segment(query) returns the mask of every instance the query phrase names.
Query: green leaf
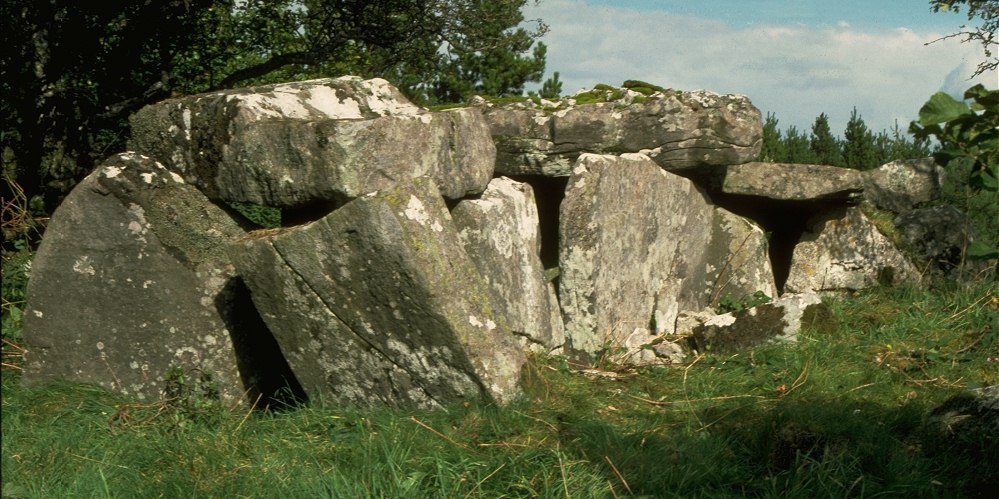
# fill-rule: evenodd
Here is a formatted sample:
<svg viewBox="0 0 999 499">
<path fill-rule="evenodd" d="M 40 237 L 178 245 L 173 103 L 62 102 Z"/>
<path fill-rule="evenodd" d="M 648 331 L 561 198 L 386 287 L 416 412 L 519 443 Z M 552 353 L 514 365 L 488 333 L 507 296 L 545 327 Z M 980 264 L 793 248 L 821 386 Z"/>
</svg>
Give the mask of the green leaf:
<svg viewBox="0 0 999 499">
<path fill-rule="evenodd" d="M 957 100 L 942 92 L 936 92 L 919 111 L 919 122 L 924 126 L 948 122 L 953 120 L 961 116 L 972 113 L 969 107 L 966 103 Z"/>
</svg>

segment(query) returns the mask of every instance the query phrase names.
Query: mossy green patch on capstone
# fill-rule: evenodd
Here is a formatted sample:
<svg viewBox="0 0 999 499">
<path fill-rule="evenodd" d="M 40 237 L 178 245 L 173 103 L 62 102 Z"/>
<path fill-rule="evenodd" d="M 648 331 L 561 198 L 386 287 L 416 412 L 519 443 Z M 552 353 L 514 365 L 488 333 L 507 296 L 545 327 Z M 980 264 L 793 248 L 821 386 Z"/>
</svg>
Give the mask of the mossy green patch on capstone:
<svg viewBox="0 0 999 499">
<path fill-rule="evenodd" d="M 622 87 L 647 95 L 657 92 L 665 92 L 666 88 L 639 80 L 627 80 L 623 82 Z"/>
</svg>

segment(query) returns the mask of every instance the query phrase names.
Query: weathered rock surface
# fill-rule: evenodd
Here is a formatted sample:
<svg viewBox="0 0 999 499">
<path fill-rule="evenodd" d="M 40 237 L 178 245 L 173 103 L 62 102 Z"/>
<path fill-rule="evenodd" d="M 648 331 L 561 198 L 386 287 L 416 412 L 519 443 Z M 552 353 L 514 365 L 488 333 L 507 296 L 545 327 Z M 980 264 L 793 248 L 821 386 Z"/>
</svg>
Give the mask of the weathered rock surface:
<svg viewBox="0 0 999 499">
<path fill-rule="evenodd" d="M 420 178 L 356 199 L 314 223 L 249 238 L 231 246 L 233 258 L 253 294 L 253 298 L 306 392 L 339 402 L 361 405 L 438 406 L 471 399 L 507 402 L 519 393 L 519 375 L 525 358 L 501 314 L 492 309 L 494 298 L 464 250 L 442 198 L 430 178 Z"/>
<path fill-rule="evenodd" d="M 749 237 L 732 234 L 717 236 L 716 210 L 689 180 L 665 171 L 644 155 L 603 156 L 586 154 L 579 158 L 568 184 L 561 208 L 560 231 L 560 276 L 559 295 L 566 327 L 567 346 L 571 353 L 585 357 L 624 347 L 622 358 L 635 359 L 637 349 L 654 341 L 658 335 L 672 333 L 680 310 L 698 310 L 707 305 L 716 283 L 724 282 L 727 289 L 738 294 L 750 280 L 728 279 L 725 273 L 733 258 L 731 247 L 746 242 Z M 751 282 L 748 287 L 762 286 L 764 292 L 773 292 L 773 275 L 762 277 L 763 283 Z M 733 216 L 727 215 L 722 219 L 731 225 Z M 750 246 L 744 250 L 751 254 L 756 250 Z"/>
<path fill-rule="evenodd" d="M 706 320 L 699 326 L 693 328 L 692 342 L 695 349 L 701 352 L 733 352 L 752 348 L 767 341 L 795 341 L 803 325 L 824 327 L 831 319 L 831 312 L 816 293 L 804 293 L 802 294 L 787 294 L 770 302 L 736 312 L 717 315 Z"/>
<path fill-rule="evenodd" d="M 711 289 L 709 305 L 716 305 L 720 299 L 727 297 L 737 300 L 743 300 L 759 291 L 770 297 L 776 297 L 778 293 L 768 252 L 767 236 L 760 227 L 746 219 L 721 208 L 715 207 L 710 244 L 704 253 L 705 263 L 708 267 L 706 285 Z"/>
<path fill-rule="evenodd" d="M 946 271 L 953 270 L 960 265 L 966 246 L 976 239 L 974 228 L 967 215 L 951 205 L 943 205 L 906 211 L 895 217 L 894 223 L 899 232 L 903 246 L 917 258 L 935 263 L 938 269 Z"/>
<path fill-rule="evenodd" d="M 936 164 L 932 158 L 894 161 L 875 169 L 863 172 L 864 190 L 864 197 L 866 201 L 880 208 L 898 213 L 915 208 L 920 204 L 934 201 L 940 197 L 944 170 Z"/>
<path fill-rule="evenodd" d="M 864 178 L 860 171 L 844 168 L 821 165 L 752 162 L 728 167 L 725 176 L 721 190 L 728 194 L 750 195 L 779 200 L 839 200 L 850 201 L 859 199 L 864 187 Z"/>
<path fill-rule="evenodd" d="M 674 170 L 698 167 L 739 164 L 751 161 L 758 155 L 762 142 L 762 122 L 759 110 L 744 96 L 722 95 L 704 91 L 686 92 L 670 90 L 651 95 L 641 101 L 582 104 L 555 110 L 540 109 L 523 103 L 483 108 L 497 147 L 496 173 L 511 175 L 569 176 L 576 159 L 583 153 L 644 153 L 665 169 Z"/>
<path fill-rule="evenodd" d="M 881 284 L 890 285 L 917 277 L 916 270 L 906 257 L 869 221 L 858 207 L 831 211 L 818 217 L 810 223 L 810 231 L 805 234 L 794 250 L 789 275 L 785 285 L 785 292 L 799 292 L 844 289 L 863 289 Z"/>
<path fill-rule="evenodd" d="M 30 385 L 58 379 L 92 383 L 142 399 L 160 399 L 171 368 L 210 376 L 219 388 L 221 397 L 229 403 L 258 395 L 264 378 L 283 375 L 280 356 L 274 357 L 270 335 L 254 312 L 226 254 L 226 244 L 245 234 L 228 215 L 179 177 L 148 157 L 127 153 L 112 157 L 74 189 L 53 215 L 33 264 L 23 333 L 27 350 L 23 381 Z"/>
<path fill-rule="evenodd" d="M 420 176 L 432 176 L 444 197 L 456 199 L 483 191 L 492 175 L 496 155 L 487 124 L 476 107 L 432 113 L 411 104 L 400 92 L 381 79 L 363 80 L 355 76 L 281 84 L 172 99 L 146 107 L 133 115 L 130 148 L 156 158 L 204 191 L 210 198 L 280 207 L 299 207 L 332 202 L 341 203 L 376 190 L 387 188 L 397 181 Z"/>
<path fill-rule="evenodd" d="M 564 340 L 564 328 L 554 286 L 547 280 L 540 258 L 540 239 L 538 214 L 532 186 L 504 177 L 494 178 L 479 199 L 470 199 L 459 202 L 451 212 L 459 237 L 472 260 L 501 303 L 497 308 L 506 311 L 507 322 L 512 332 L 522 338 L 522 343 L 527 349 L 547 353 L 562 347 Z"/>
</svg>

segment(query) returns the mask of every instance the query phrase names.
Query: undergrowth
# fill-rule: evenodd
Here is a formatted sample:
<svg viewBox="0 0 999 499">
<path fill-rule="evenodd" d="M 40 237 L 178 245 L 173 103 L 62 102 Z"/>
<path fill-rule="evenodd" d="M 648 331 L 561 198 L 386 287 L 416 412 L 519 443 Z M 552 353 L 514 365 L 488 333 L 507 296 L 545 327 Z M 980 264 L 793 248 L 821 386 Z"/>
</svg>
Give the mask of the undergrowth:
<svg viewBox="0 0 999 499">
<path fill-rule="evenodd" d="M 90 386 L 61 384 L 29 389 L 20 387 L 16 369 L 4 368 L 2 384 L 2 476 L 4 497 L 872 497 L 986 497 L 999 483 L 996 435 L 978 437 L 979 448 L 948 444 L 949 438 L 926 430 L 925 419 L 932 409 L 964 389 L 999 383 L 999 300 L 993 283 L 931 291 L 905 288 L 875 290 L 829 300 L 836 325 L 831 334 L 805 330 L 796 345 L 769 345 L 735 355 L 700 355 L 686 365 L 639 369 L 579 370 L 559 357 L 534 357 L 524 375 L 525 396 L 507 407 L 457 406 L 444 411 L 360 410 L 324 406 L 321 402 L 285 410 L 232 413 L 218 407 L 214 417 L 190 417 L 192 404 L 205 411 L 182 390 L 163 403 L 141 403 Z M 191 386 L 191 380 L 178 380 L 178 387 Z"/>
</svg>

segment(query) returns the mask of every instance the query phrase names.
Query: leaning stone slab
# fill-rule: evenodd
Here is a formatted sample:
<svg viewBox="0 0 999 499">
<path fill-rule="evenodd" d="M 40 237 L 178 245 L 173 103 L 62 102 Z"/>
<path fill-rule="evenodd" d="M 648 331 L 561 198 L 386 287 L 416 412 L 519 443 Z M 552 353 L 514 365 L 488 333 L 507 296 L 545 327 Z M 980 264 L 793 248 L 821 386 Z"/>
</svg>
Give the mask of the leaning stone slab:
<svg viewBox="0 0 999 499">
<path fill-rule="evenodd" d="M 897 213 L 913 209 L 922 204 L 939 199 L 944 173 L 943 168 L 939 167 L 932 158 L 894 161 L 862 173 L 865 186 L 864 195 L 866 201 L 880 208 L 890 210 Z"/>
<path fill-rule="evenodd" d="M 706 285 L 710 290 L 709 306 L 717 306 L 719 300 L 726 298 L 737 300 L 745 300 L 760 291 L 768 297 L 777 297 L 777 290 L 768 250 L 767 235 L 759 226 L 720 207 L 715 207 L 710 244 L 705 249 L 703 255 L 707 269 Z"/>
<path fill-rule="evenodd" d="M 366 193 L 389 187 L 397 181 L 420 176 L 432 176 L 444 197 L 455 199 L 482 192 L 492 175 L 496 153 L 486 123 L 478 109 L 466 108 L 431 113 L 414 105 L 384 80 L 343 77 L 280 84 L 172 99 L 143 108 L 132 117 L 131 148 L 155 158 L 203 190 L 210 198 L 280 207 L 300 207 L 320 203 L 342 203 Z"/>
<path fill-rule="evenodd" d="M 866 217 L 859 208 L 853 207 L 828 212 L 818 216 L 810 222 L 810 228 L 794 248 L 789 275 L 785 285 L 785 292 L 800 292 L 830 290 L 862 289 L 880 285 L 891 285 L 914 278 L 918 275 L 914 266 Z"/>
<path fill-rule="evenodd" d="M 314 223 L 287 229 L 258 233 L 231 246 L 232 256 L 253 294 L 253 299 L 307 393 L 337 402 L 365 406 L 441 406 L 473 399 L 508 402 L 519 393 L 519 377 L 525 358 L 501 315 L 493 309 L 491 292 L 463 248 L 442 198 L 431 179 L 420 178 L 356 199 Z"/>
<path fill-rule="evenodd" d="M 699 326 L 693 328 L 692 341 L 693 347 L 699 352 L 729 353 L 749 349 L 768 341 L 796 341 L 802 325 L 824 328 L 831 319 L 831 312 L 816 293 L 804 293 L 802 294 L 787 294 L 768 303 L 736 312 L 717 315 L 706 320 Z"/>
<path fill-rule="evenodd" d="M 583 153 L 607 154 L 644 153 L 662 167 L 670 170 L 738 164 L 751 161 L 758 155 L 762 142 L 762 122 L 759 110 L 744 96 L 722 95 L 704 91 L 685 92 L 668 90 L 636 99 L 578 105 L 571 99 L 566 100 L 568 107 L 547 109 L 525 103 L 488 107 L 484 111 L 497 147 L 497 173 L 510 175 L 570 176 L 576 159 Z"/>
<path fill-rule="evenodd" d="M 721 190 L 728 194 L 748 195 L 780 200 L 800 200 L 807 201 L 830 200 L 845 200 L 852 201 L 858 199 L 864 188 L 864 178 L 860 171 L 835 166 L 754 162 L 728 167 L 725 176 Z"/>
<path fill-rule="evenodd" d="M 226 254 L 227 244 L 245 233 L 229 216 L 176 174 L 149 158 L 127 152 L 111 158 L 77 186 L 54 213 L 33 264 L 23 333 L 26 347 L 23 382 L 30 385 L 56 380 L 92 383 L 141 399 L 154 400 L 161 398 L 171 369 L 180 368 L 189 376 L 209 376 L 219 388 L 221 398 L 230 403 L 256 397 L 262 377 L 277 364 L 261 364 L 269 356 L 268 333 L 250 305 L 240 304 L 239 295 L 242 287 Z"/>
<path fill-rule="evenodd" d="M 533 191 L 530 185 L 499 176 L 491 182 L 480 198 L 460 201 L 451 212 L 459 237 L 480 273 L 497 296 L 505 311 L 509 327 L 527 349 L 547 353 L 562 347 L 564 342 L 564 328 L 554 286 L 547 279 L 540 258 L 540 245 L 539 219 Z"/>
<path fill-rule="evenodd" d="M 634 364 L 654 360 L 654 355 L 641 354 L 662 335 L 673 333 L 680 310 L 698 310 L 708 305 L 715 290 L 726 289 L 734 293 L 773 292 L 773 276 L 764 272 L 757 276 L 755 263 L 738 272 L 732 265 L 740 258 L 758 253 L 764 237 L 753 237 L 753 230 L 718 212 L 690 180 L 665 171 L 644 155 L 603 156 L 586 154 L 579 157 L 560 209 L 560 277 L 559 294 L 566 329 L 567 349 L 574 355 L 591 358 L 604 352 L 621 352 L 621 360 Z"/>
</svg>

